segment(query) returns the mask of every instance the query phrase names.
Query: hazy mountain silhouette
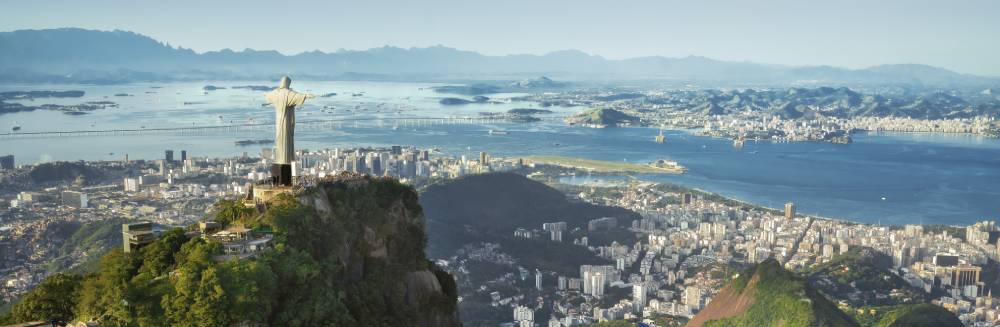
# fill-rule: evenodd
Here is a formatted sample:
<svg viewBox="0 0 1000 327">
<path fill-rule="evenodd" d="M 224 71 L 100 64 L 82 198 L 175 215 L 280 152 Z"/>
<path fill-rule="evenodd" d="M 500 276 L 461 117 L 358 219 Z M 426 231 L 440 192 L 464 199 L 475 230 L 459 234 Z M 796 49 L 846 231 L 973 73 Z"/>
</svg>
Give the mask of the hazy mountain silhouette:
<svg viewBox="0 0 1000 327">
<path fill-rule="evenodd" d="M 910 84 L 964 86 L 996 85 L 1000 79 L 956 73 L 942 68 L 912 64 L 879 66 L 857 70 L 825 66 L 798 67 L 741 62 L 729 62 L 694 56 L 680 58 L 648 57 L 613 60 L 575 50 L 556 51 L 543 55 L 516 55 L 492 56 L 440 46 L 407 49 L 387 46 L 360 51 L 346 50 L 330 53 L 315 51 L 289 55 L 270 50 L 224 50 L 201 53 L 163 43 L 143 35 L 126 31 L 101 31 L 72 28 L 0 32 L 0 81 L 39 82 L 87 82 L 110 83 L 143 80 L 270 78 L 275 74 L 290 73 L 304 78 L 457 80 L 464 79 L 518 79 L 543 75 L 577 80 L 652 79 L 736 83 Z"/>
</svg>

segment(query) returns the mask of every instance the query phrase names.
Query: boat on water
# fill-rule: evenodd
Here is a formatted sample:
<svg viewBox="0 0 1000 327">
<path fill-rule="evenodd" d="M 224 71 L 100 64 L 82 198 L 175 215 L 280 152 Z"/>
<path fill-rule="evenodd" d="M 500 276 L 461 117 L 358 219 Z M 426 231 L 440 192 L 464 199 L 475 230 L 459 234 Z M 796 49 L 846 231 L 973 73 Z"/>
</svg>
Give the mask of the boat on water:
<svg viewBox="0 0 1000 327">
<path fill-rule="evenodd" d="M 499 130 L 489 130 L 488 133 L 490 135 L 508 135 L 509 133 L 510 132 Z"/>
<path fill-rule="evenodd" d="M 745 139 L 742 137 L 738 137 L 733 140 L 733 147 L 739 149 L 743 147 L 744 145 Z"/>
<path fill-rule="evenodd" d="M 659 133 L 656 137 L 655 135 L 655 139 L 654 139 L 656 143 L 665 143 L 665 135 L 664 135 L 662 130 L 661 129 Z"/>
<path fill-rule="evenodd" d="M 21 130 L 21 126 L 15 121 L 13 121 L 12 131 L 17 131 Z"/>
</svg>

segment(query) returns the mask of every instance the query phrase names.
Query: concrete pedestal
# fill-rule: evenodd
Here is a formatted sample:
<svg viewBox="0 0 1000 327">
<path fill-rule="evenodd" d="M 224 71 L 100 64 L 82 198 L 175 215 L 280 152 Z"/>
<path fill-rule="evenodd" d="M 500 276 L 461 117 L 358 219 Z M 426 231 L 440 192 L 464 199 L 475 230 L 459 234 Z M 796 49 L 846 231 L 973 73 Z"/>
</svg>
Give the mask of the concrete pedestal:
<svg viewBox="0 0 1000 327">
<path fill-rule="evenodd" d="M 253 203 L 266 203 L 271 201 L 275 197 L 280 194 L 285 193 L 291 194 L 293 190 L 291 186 L 282 186 L 260 185 L 256 185 L 253 189 Z"/>
<path fill-rule="evenodd" d="M 279 186 L 292 186 L 292 169 L 291 164 L 271 164 L 271 184 Z"/>
</svg>

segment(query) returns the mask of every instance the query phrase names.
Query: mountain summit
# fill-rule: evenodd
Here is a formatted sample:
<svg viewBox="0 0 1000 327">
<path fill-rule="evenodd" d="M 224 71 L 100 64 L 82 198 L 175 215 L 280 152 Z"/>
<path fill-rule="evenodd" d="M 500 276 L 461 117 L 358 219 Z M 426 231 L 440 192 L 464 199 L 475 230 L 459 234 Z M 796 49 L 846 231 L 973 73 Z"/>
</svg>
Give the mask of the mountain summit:
<svg viewBox="0 0 1000 327">
<path fill-rule="evenodd" d="M 768 259 L 741 273 L 721 290 L 704 309 L 699 312 L 687 325 L 691 327 L 710 326 L 817 326 L 844 327 L 859 326 L 856 322 L 803 280 L 793 273 L 786 270 L 774 259 Z"/>
</svg>

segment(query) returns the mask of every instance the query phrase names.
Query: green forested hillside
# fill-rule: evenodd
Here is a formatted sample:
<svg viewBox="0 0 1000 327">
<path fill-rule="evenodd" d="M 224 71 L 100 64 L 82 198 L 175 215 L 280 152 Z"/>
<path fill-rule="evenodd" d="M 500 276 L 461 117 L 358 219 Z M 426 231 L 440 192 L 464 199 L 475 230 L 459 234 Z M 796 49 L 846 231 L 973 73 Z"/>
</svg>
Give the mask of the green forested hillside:
<svg viewBox="0 0 1000 327">
<path fill-rule="evenodd" d="M 782 326 L 790 327 L 797 326 L 828 326 L 835 327 L 842 326 L 849 327 L 858 325 L 852 318 L 843 312 L 821 294 L 810 286 L 801 278 L 786 270 L 775 259 L 769 259 L 741 273 L 733 280 L 700 312 L 690 321 L 689 326 Z"/>
<path fill-rule="evenodd" d="M 879 327 L 959 327 L 963 326 L 962 322 L 952 313 L 940 307 L 930 304 L 917 304 L 913 305 L 904 305 L 884 307 L 870 307 L 863 308 L 864 314 L 858 314 L 854 317 L 864 326 Z"/>
<path fill-rule="evenodd" d="M 429 186 L 421 195 L 420 202 L 428 219 L 428 234 L 432 241 L 428 252 L 434 257 L 448 256 L 467 242 L 498 241 L 503 238 L 509 238 L 517 227 L 540 229 L 543 222 L 566 221 L 569 230 L 579 227 L 586 231 L 587 220 L 605 217 L 621 217 L 620 222 L 627 222 L 638 217 L 636 213 L 626 209 L 570 201 L 564 193 L 539 182 L 520 175 L 509 173 L 495 173 L 468 176 L 441 184 Z M 580 237 L 566 233 L 563 237 Z M 627 241 L 634 237 L 620 240 Z"/>
<path fill-rule="evenodd" d="M 217 218 L 221 221 L 240 223 L 260 231 L 273 231 L 274 247 L 251 259 L 218 262 L 213 258 L 221 252 L 221 245 L 199 237 L 189 238 L 180 228 L 165 232 L 158 241 L 130 254 L 116 249 L 100 259 L 96 272 L 86 275 L 53 275 L 15 305 L 7 321 L 16 322 L 36 320 L 99 321 L 106 326 L 224 326 L 238 324 L 282 326 L 376 326 L 380 325 L 411 326 L 426 324 L 441 326 L 458 326 L 454 279 L 426 259 L 423 251 L 426 242 L 422 213 L 414 190 L 393 180 L 352 177 L 325 182 L 292 196 L 282 195 L 262 214 L 244 211 L 231 202 L 222 204 Z"/>
<path fill-rule="evenodd" d="M 839 254 L 829 261 L 812 266 L 804 272 L 810 283 L 835 299 L 848 301 L 852 306 L 890 305 L 906 303 L 922 303 L 928 300 L 927 295 L 921 290 L 915 289 L 899 276 L 889 271 L 892 266 L 892 259 L 886 255 L 869 248 L 855 248 L 843 254 Z"/>
</svg>

